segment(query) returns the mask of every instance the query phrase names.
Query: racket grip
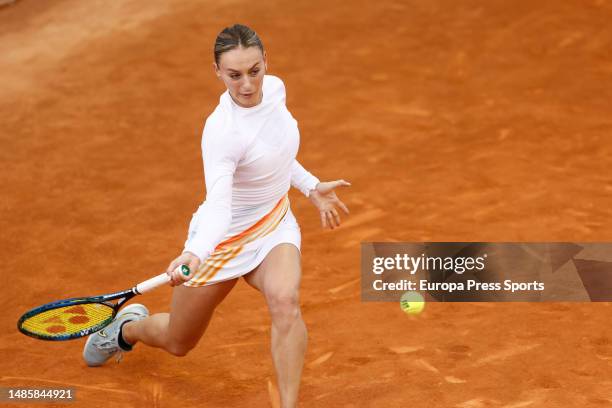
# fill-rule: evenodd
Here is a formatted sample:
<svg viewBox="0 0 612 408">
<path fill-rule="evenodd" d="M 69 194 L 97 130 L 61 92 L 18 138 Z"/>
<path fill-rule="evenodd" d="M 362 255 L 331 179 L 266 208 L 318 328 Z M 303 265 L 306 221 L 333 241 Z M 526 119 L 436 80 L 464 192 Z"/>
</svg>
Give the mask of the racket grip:
<svg viewBox="0 0 612 408">
<path fill-rule="evenodd" d="M 169 282 L 170 282 L 170 277 L 166 272 L 140 283 L 136 287 L 136 291 L 141 294 L 143 294 L 152 290 Z M 180 265 L 181 271 L 184 276 L 188 276 L 190 272 L 188 265 Z"/>
<path fill-rule="evenodd" d="M 143 294 L 152 290 L 169 282 L 170 282 L 170 277 L 166 272 L 140 283 L 136 285 L 136 291 L 141 294 Z"/>
</svg>

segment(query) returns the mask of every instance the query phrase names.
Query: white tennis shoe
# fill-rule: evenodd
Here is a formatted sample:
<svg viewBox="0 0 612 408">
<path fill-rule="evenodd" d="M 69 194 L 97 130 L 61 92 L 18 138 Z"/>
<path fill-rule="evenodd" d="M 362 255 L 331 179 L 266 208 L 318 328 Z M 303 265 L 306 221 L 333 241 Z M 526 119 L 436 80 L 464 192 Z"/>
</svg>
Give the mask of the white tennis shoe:
<svg viewBox="0 0 612 408">
<path fill-rule="evenodd" d="M 127 349 L 120 347 L 118 339 L 122 324 L 131 321 L 135 321 L 145 319 L 149 314 L 148 308 L 141 304 L 131 304 L 118 312 L 115 318 L 110 324 L 99 331 L 90 335 L 85 344 L 83 351 L 83 357 L 88 366 L 93 367 L 102 365 L 114 355 L 118 353 L 117 361 L 120 361 L 123 352 L 132 351 Z"/>
</svg>

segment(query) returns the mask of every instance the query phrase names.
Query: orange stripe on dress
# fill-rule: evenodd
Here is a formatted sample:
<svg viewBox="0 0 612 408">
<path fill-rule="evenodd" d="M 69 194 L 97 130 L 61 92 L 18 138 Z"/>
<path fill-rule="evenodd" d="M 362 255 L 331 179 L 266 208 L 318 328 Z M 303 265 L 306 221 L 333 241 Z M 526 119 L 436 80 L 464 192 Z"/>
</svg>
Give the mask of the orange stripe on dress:
<svg viewBox="0 0 612 408">
<path fill-rule="evenodd" d="M 196 286 L 200 286 L 204 285 L 209 281 L 230 261 L 240 254 L 243 250 L 244 246 L 260 237 L 264 236 L 276 228 L 286 213 L 288 208 L 288 205 L 282 208 L 282 210 L 274 214 L 274 218 L 264 225 L 258 233 L 249 235 L 240 246 L 228 247 L 229 253 L 227 251 L 217 260 L 215 260 L 216 265 L 211 264 L 211 267 L 201 271 L 190 281 L 196 281 Z"/>
<path fill-rule="evenodd" d="M 207 258 L 196 274 L 186 285 L 195 287 L 204 285 L 218 273 L 226 264 L 237 256 L 241 252 L 245 245 L 264 235 L 275 229 L 286 213 L 288 209 L 288 196 L 284 195 L 271 211 L 246 230 L 222 242 L 216 247 L 214 252 Z M 230 246 L 231 243 L 235 244 Z"/>
<path fill-rule="evenodd" d="M 233 247 L 226 251 L 213 258 L 211 257 L 207 258 L 203 267 L 200 268 L 196 274 L 188 283 L 194 286 L 198 283 L 202 283 L 203 280 L 212 273 L 214 274 L 226 264 L 226 262 L 234 258 L 237 253 L 243 249 L 242 245 L 237 247 Z"/>
<path fill-rule="evenodd" d="M 240 254 L 245 245 L 253 241 L 262 236 L 264 236 L 276 228 L 286 213 L 286 211 L 282 211 L 284 212 L 279 212 L 278 216 L 268 224 L 266 229 L 257 234 L 252 235 L 241 245 L 237 247 L 232 251 L 225 258 L 220 261 L 220 263 L 213 267 L 211 271 L 204 275 L 203 281 L 197 282 L 201 285 L 205 285 L 209 281 L 230 261 Z"/>
<path fill-rule="evenodd" d="M 198 286 L 203 286 L 207 284 L 225 265 L 233 259 L 237 257 L 242 251 L 244 247 L 240 246 L 235 248 L 230 255 L 229 255 L 204 276 L 202 279 L 197 282 Z"/>
<path fill-rule="evenodd" d="M 256 230 L 272 217 L 276 211 L 280 208 L 286 199 L 288 202 L 288 195 L 284 195 L 278 202 L 272 210 L 267 214 L 250 227 L 242 232 L 222 242 L 215 247 L 215 251 L 228 245 L 233 242 L 237 241 L 246 236 L 250 234 Z"/>
</svg>

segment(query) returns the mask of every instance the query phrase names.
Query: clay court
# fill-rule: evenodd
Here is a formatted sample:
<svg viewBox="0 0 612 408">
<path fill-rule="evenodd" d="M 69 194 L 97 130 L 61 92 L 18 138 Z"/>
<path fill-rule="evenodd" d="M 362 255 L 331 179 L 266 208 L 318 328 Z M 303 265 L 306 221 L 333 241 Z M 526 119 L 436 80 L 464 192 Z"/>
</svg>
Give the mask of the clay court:
<svg viewBox="0 0 612 408">
<path fill-rule="evenodd" d="M 603 407 L 612 405 L 612 309 L 609 303 L 429 303 L 421 316 L 406 316 L 396 303 L 360 301 L 360 242 L 373 241 L 612 241 L 612 25 L 612 2 L 604 0 L 532 1 L 471 0 L 285 1 L 136 1 L 22 0 L 0 9 L 0 258 L 3 264 L 0 387 L 74 387 L 77 402 L 53 406 L 90 407 L 276 407 L 267 307 L 259 294 L 241 281 L 220 307 L 200 345 L 184 359 L 140 345 L 118 365 L 113 361 L 98 369 L 87 368 L 81 358 L 83 341 L 44 342 L 25 337 L 14 328 L 20 313 L 39 304 L 67 297 L 102 294 L 125 288 L 161 272 L 182 249 L 191 215 L 205 196 L 200 146 L 202 124 L 224 90 L 212 72 L 212 42 L 222 28 L 237 21 L 251 26 L 261 35 L 269 56 L 269 72 L 285 80 L 289 108 L 301 126 L 300 162 L 322 180 L 347 179 L 354 185 L 339 194 L 352 211 L 338 231 L 321 231 L 317 212 L 297 190 L 291 190 L 292 208 L 302 227 L 302 306 L 310 337 L 300 397 L 301 407 Z M 153 312 L 167 311 L 172 289 L 164 287 L 140 299 Z"/>
</svg>

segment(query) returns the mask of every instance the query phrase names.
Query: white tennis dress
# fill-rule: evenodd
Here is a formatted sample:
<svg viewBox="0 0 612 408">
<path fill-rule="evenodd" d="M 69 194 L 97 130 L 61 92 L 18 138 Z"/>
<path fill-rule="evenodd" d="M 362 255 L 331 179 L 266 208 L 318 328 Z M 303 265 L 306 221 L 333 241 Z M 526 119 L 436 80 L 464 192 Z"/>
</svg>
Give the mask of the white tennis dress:
<svg viewBox="0 0 612 408">
<path fill-rule="evenodd" d="M 255 107 L 244 108 L 237 105 L 227 91 L 221 95 L 219 104 L 206 121 L 202 138 L 205 183 L 207 192 L 206 198 L 192 217 L 184 250 L 196 254 L 202 261 L 200 268 L 185 285 L 195 287 L 207 285 L 241 276 L 251 271 L 260 264 L 271 249 L 281 243 L 292 243 L 299 249 L 301 242 L 300 229 L 291 211 L 287 192 L 292 185 L 308 196 L 310 190 L 315 188 L 319 180 L 301 166 L 296 159 L 300 137 L 297 123 L 286 107 L 286 97 L 284 83 L 275 76 L 265 75 L 263 82 L 263 101 Z"/>
</svg>

